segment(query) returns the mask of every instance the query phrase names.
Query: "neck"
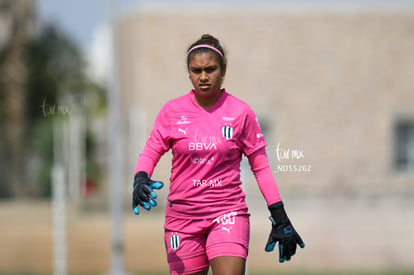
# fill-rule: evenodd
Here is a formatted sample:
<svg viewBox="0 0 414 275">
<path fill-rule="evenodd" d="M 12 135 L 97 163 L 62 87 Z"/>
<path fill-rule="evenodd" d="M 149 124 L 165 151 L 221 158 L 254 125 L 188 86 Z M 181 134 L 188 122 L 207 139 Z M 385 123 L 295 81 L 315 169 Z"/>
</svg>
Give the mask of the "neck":
<svg viewBox="0 0 414 275">
<path fill-rule="evenodd" d="M 211 97 L 202 97 L 195 92 L 194 93 L 195 99 L 198 104 L 199 105 L 205 109 L 207 110 L 215 104 L 221 96 L 223 92 L 223 90 L 221 90 L 213 96 Z"/>
</svg>

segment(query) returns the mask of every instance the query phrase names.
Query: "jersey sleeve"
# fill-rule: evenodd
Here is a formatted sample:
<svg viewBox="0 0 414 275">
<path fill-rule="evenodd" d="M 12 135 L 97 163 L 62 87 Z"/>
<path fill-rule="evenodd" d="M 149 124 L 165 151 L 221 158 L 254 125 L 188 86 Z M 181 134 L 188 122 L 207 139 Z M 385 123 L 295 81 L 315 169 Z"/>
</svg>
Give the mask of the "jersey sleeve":
<svg viewBox="0 0 414 275">
<path fill-rule="evenodd" d="M 240 148 L 245 155 L 248 156 L 261 148 L 265 147 L 267 145 L 265 140 L 257 118 L 252 109 L 247 105 L 245 109 L 244 123 L 241 134 L 238 140 Z"/>
<path fill-rule="evenodd" d="M 281 201 L 279 190 L 275 179 L 271 170 L 265 148 L 262 148 L 248 156 L 248 160 L 252 171 L 254 174 L 258 184 L 261 192 L 265 199 L 268 206 L 269 206 L 277 202 Z"/>
<path fill-rule="evenodd" d="M 139 171 L 145 171 L 151 176 L 155 167 L 160 159 L 171 147 L 170 142 L 171 141 L 170 134 L 170 120 L 169 115 L 168 106 L 165 105 L 161 110 L 157 116 L 150 134 L 143 149 L 138 158 L 135 170 L 135 174 Z"/>
</svg>

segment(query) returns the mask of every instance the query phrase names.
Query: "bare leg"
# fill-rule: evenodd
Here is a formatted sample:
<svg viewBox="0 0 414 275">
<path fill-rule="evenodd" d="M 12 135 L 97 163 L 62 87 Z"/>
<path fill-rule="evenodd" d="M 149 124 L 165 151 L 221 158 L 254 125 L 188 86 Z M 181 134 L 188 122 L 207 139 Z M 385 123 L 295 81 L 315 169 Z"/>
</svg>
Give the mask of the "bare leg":
<svg viewBox="0 0 414 275">
<path fill-rule="evenodd" d="M 211 260 L 211 264 L 212 270 L 214 275 L 244 275 L 245 273 L 245 263 L 246 263 L 245 259 L 244 259 L 240 257 L 222 256 L 223 257 L 218 257 Z"/>
</svg>

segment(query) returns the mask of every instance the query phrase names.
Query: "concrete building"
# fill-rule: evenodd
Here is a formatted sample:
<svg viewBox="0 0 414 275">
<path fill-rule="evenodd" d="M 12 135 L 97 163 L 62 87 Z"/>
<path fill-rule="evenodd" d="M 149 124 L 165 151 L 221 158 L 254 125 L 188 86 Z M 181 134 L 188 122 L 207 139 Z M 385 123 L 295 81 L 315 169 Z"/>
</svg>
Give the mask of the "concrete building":
<svg viewBox="0 0 414 275">
<path fill-rule="evenodd" d="M 414 10 L 396 11 L 283 11 L 275 10 L 204 12 L 179 12 L 139 13 L 127 17 L 121 21 L 121 68 L 124 115 L 130 122 L 129 133 L 131 146 L 138 143 L 141 147 L 159 110 L 166 101 L 188 92 L 192 87 L 187 75 L 185 62 L 187 46 L 206 32 L 219 37 L 228 53 L 228 68 L 224 85 L 229 92 L 249 103 L 256 112 L 266 135 L 269 157 L 282 187 L 286 191 L 322 194 L 340 193 L 388 194 L 392 193 L 401 194 L 414 193 L 413 125 L 414 121 Z M 128 150 L 136 158 L 136 150 Z M 301 156 L 294 156 L 295 151 L 301 152 Z"/>
</svg>

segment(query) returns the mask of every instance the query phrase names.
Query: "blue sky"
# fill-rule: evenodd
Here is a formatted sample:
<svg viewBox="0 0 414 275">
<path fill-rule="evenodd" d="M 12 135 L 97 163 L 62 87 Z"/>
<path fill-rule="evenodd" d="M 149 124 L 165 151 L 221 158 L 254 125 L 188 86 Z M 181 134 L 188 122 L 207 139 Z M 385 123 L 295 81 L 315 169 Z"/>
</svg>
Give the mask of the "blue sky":
<svg viewBox="0 0 414 275">
<path fill-rule="evenodd" d="M 91 41 L 91 37 L 97 26 L 102 22 L 106 21 L 109 15 L 107 1 L 97 0 L 72 0 L 68 1 L 62 0 L 38 0 L 38 15 L 42 21 L 51 22 L 58 25 L 64 31 L 83 46 Z"/>
</svg>

